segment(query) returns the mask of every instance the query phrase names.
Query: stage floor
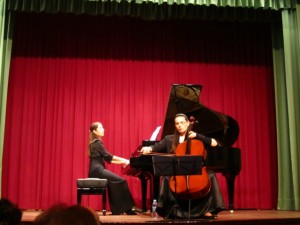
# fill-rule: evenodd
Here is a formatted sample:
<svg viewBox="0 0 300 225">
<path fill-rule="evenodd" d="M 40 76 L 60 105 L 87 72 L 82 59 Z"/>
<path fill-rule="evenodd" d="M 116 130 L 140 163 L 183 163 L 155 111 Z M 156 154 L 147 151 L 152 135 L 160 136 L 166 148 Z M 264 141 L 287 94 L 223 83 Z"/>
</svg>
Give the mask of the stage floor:
<svg viewBox="0 0 300 225">
<path fill-rule="evenodd" d="M 202 225 L 209 224 L 235 225 L 240 224 L 248 225 L 255 224 L 270 224 L 283 225 L 300 224 L 300 211 L 290 211 L 268 210 L 235 210 L 232 213 L 228 210 L 221 212 L 215 220 L 206 220 L 200 219 L 196 220 L 192 219 L 188 220 L 172 220 L 161 218 L 156 219 L 152 219 L 149 212 L 141 214 L 133 215 L 113 215 L 108 211 L 106 216 L 102 216 L 102 212 L 97 212 L 99 216 L 102 225 L 121 224 L 138 224 L 157 223 L 161 224 L 178 223 L 201 223 Z M 25 210 L 23 211 L 22 224 L 31 224 L 34 220 L 42 211 Z"/>
</svg>

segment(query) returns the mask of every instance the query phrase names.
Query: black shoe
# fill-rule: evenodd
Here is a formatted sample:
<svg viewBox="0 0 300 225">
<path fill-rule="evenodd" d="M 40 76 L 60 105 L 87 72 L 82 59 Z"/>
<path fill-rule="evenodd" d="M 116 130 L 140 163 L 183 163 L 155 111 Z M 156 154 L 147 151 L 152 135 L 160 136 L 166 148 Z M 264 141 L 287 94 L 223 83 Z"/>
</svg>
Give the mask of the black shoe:
<svg viewBox="0 0 300 225">
<path fill-rule="evenodd" d="M 211 220 L 215 220 L 217 218 L 213 215 L 211 216 L 202 216 L 203 219 Z"/>
<path fill-rule="evenodd" d="M 131 210 L 136 213 L 143 213 L 143 210 L 137 207 L 138 206 L 133 206 Z"/>
<path fill-rule="evenodd" d="M 135 212 L 131 209 L 124 212 L 128 215 L 137 215 L 137 213 Z"/>
<path fill-rule="evenodd" d="M 206 214 L 201 217 L 201 218 L 209 220 L 213 220 L 217 218 L 217 216 L 213 214 L 209 215 L 206 215 Z"/>
</svg>

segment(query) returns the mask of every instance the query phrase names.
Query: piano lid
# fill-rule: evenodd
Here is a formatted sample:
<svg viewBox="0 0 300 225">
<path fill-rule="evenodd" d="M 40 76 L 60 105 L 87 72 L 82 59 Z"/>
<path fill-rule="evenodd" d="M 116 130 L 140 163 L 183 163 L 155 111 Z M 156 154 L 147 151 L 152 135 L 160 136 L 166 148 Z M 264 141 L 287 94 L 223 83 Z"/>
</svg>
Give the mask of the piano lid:
<svg viewBox="0 0 300 225">
<path fill-rule="evenodd" d="M 234 144 L 239 134 L 239 127 L 237 122 L 232 118 L 224 114 L 210 109 L 201 104 L 199 101 L 202 88 L 202 85 L 188 84 L 173 84 L 171 88 L 168 106 L 167 110 L 161 138 L 163 138 L 167 135 L 174 133 L 174 116 L 178 113 L 185 113 L 188 117 L 192 116 L 199 122 L 196 124 L 194 124 L 193 130 L 203 135 L 217 139 L 221 145 L 225 147 L 229 147 Z"/>
</svg>

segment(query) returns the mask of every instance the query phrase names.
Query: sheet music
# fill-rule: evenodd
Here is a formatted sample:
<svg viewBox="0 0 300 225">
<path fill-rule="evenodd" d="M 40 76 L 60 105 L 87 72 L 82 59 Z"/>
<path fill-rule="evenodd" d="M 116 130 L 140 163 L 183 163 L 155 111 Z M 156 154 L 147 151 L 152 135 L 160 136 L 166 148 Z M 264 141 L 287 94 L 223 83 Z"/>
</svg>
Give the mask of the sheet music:
<svg viewBox="0 0 300 225">
<path fill-rule="evenodd" d="M 151 141 L 155 141 L 159 132 L 161 128 L 161 126 L 158 126 L 154 132 L 153 131 L 152 135 L 150 139 Z"/>
</svg>

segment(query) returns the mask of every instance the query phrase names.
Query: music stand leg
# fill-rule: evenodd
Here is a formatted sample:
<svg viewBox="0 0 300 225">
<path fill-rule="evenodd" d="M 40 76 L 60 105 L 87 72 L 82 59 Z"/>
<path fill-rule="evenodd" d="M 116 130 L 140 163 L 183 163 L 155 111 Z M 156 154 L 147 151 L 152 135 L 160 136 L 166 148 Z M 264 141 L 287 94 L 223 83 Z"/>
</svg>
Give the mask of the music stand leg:
<svg viewBox="0 0 300 225">
<path fill-rule="evenodd" d="M 166 217 L 168 220 L 170 216 L 173 211 L 175 211 L 175 218 L 173 219 L 177 219 L 177 210 L 179 207 L 178 203 L 177 205 L 176 203 L 171 209 Z"/>
<path fill-rule="evenodd" d="M 189 207 L 188 214 L 188 219 L 190 219 L 190 215 L 191 207 L 191 199 L 189 199 L 189 204 L 188 209 Z"/>
<path fill-rule="evenodd" d="M 166 218 L 169 218 L 172 212 L 175 210 L 175 218 L 177 218 L 178 211 L 179 206 L 177 200 L 178 197 L 176 176 L 183 175 L 187 176 L 192 175 L 201 174 L 202 170 L 203 161 L 203 157 L 201 156 L 153 156 L 152 160 L 153 162 L 154 176 L 173 176 L 175 180 L 174 181 L 175 189 L 173 194 L 175 203 L 167 214 Z M 169 186 L 170 180 L 168 180 L 166 185 L 166 180 L 164 180 L 162 185 L 167 189 L 171 191 Z M 188 207 L 188 219 L 190 219 L 191 203 L 191 198 L 189 198 Z M 163 196 L 168 196 L 168 193 L 163 193 L 162 192 Z M 182 210 L 184 213 L 182 214 L 187 214 Z M 186 218 L 186 215 L 183 216 Z"/>
<path fill-rule="evenodd" d="M 166 217 L 164 218 L 169 219 L 170 219 L 170 217 L 172 213 L 173 212 L 174 212 L 175 218 L 171 218 L 173 219 L 177 219 L 177 211 L 180 207 L 177 202 L 176 187 L 176 176 L 173 176 L 175 180 L 174 182 L 175 188 L 174 186 L 175 190 L 175 193 L 173 193 L 174 197 L 174 203 L 172 207 L 169 211 Z M 169 186 L 171 177 L 168 178 L 166 178 L 163 180 L 164 190 L 163 196 L 167 196 L 169 195 L 168 191 L 173 192 L 171 191 Z M 175 170 L 176 172 L 176 169 Z"/>
<path fill-rule="evenodd" d="M 170 216 L 173 211 L 175 211 L 175 218 L 173 219 L 177 219 L 177 209 L 181 209 L 180 208 L 178 204 L 175 204 L 171 209 L 166 217 L 168 220 Z M 184 217 L 189 220 L 190 220 L 191 216 L 191 199 L 187 200 L 189 201 L 188 204 L 188 215 Z"/>
<path fill-rule="evenodd" d="M 177 173 L 176 168 L 176 160 L 173 159 L 172 163 L 173 162 L 172 166 L 173 164 L 173 176 L 175 180 L 174 184 L 175 186 L 175 195 L 174 193 L 175 199 L 175 203 L 176 201 L 175 207 L 173 207 L 175 210 L 175 219 L 177 219 L 177 209 L 179 206 L 177 203 L 177 188 L 176 190 L 177 186 L 177 182 L 176 177 Z"/>
</svg>

